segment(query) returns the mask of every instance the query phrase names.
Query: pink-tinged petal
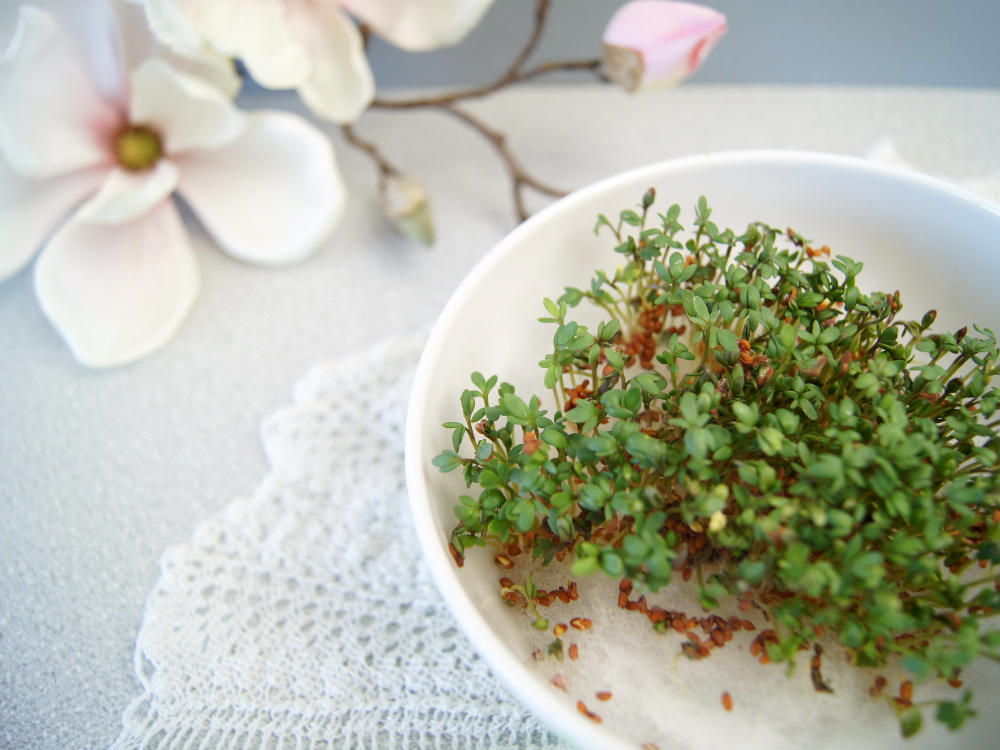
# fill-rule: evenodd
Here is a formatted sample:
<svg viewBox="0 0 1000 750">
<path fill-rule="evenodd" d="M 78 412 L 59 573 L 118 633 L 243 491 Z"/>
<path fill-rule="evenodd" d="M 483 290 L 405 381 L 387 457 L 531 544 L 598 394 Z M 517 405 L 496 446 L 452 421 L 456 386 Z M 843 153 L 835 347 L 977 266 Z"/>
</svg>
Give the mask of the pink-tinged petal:
<svg viewBox="0 0 1000 750">
<path fill-rule="evenodd" d="M 132 98 L 130 108 L 130 123 L 150 126 L 160 134 L 166 154 L 176 154 L 193 149 L 216 148 L 233 142 L 244 127 L 245 117 L 221 91 L 202 80 L 179 73 L 163 60 L 156 59 L 145 62 L 132 76 Z"/>
<path fill-rule="evenodd" d="M 192 34 L 192 41 L 178 45 L 181 49 L 160 41 L 154 33 L 154 21 L 153 10 L 147 15 L 143 0 L 119 0 L 114 3 L 121 39 L 123 70 L 135 71 L 148 60 L 158 58 L 165 60 L 177 71 L 209 82 L 230 98 L 235 97 L 243 82 L 230 59 L 207 47 L 178 9 L 178 20 Z M 169 31 L 163 31 L 164 37 L 169 36 Z M 152 7 L 158 3 L 152 2 L 147 7 Z"/>
<path fill-rule="evenodd" d="M 0 148 L 12 168 L 25 177 L 46 178 L 109 162 L 109 143 L 121 123 L 121 114 L 114 105 L 101 97 L 88 77 L 86 66 L 69 37 L 61 31 L 51 15 L 31 6 L 22 6 L 17 32 L 0 64 Z"/>
<path fill-rule="evenodd" d="M 127 82 L 119 53 L 119 32 L 114 11 L 117 0 L 31 0 L 31 5 L 48 13 L 56 19 L 62 31 L 74 40 L 75 46 L 87 63 L 87 73 L 95 88 L 104 98 L 114 102 L 118 106 L 124 101 Z M 16 2 L 11 2 L 10 6 L 17 6 Z"/>
<path fill-rule="evenodd" d="M 117 225 L 132 222 L 150 211 L 176 190 L 179 180 L 179 171 L 176 165 L 162 158 L 152 169 L 141 171 L 132 171 L 117 167 L 109 171 L 98 192 L 81 206 L 74 217 L 78 220 L 94 224 Z"/>
<path fill-rule="evenodd" d="M 610 20 L 603 35 L 604 66 L 609 76 L 619 85 L 629 91 L 663 87 L 675 85 L 695 72 L 727 29 L 725 16 L 711 8 L 693 3 L 664 0 L 633 0 L 620 8 Z"/>
<path fill-rule="evenodd" d="M 309 56 L 311 68 L 308 76 L 297 88 L 303 101 L 317 116 L 335 123 L 353 122 L 361 115 L 372 101 L 375 91 L 374 78 L 366 57 L 361 36 L 353 22 L 332 2 L 320 4 L 292 3 L 289 7 L 289 16 L 292 28 Z"/>
<path fill-rule="evenodd" d="M 479 23 L 492 4 L 494 0 L 341 0 L 341 4 L 354 16 L 373 28 L 377 34 L 396 46 L 409 51 L 424 51 L 458 43 Z"/>
<path fill-rule="evenodd" d="M 238 259 L 265 265 L 280 265 L 299 261 L 314 251 L 340 221 L 345 205 L 345 187 L 339 173 L 330 141 L 323 133 L 300 117 L 280 112 L 260 112 L 250 116 L 246 130 L 236 142 L 226 148 L 214 151 L 191 152 L 178 159 L 181 172 L 179 191 L 223 249 Z"/>
<path fill-rule="evenodd" d="M 94 225 L 71 219 L 56 233 L 41 253 L 35 266 L 35 290 L 44 313 L 67 342 L 76 359 L 90 367 L 107 367 L 135 361 L 161 348 L 173 337 L 193 306 L 199 287 L 199 272 L 182 219 L 172 201 L 167 201 L 136 222 L 114 226 Z"/>
<path fill-rule="evenodd" d="M 162 46 L 154 35 L 144 7 L 145 3 L 140 0 L 113 0 L 112 5 L 120 35 L 119 43 L 123 69 L 128 71 L 136 69 L 146 60 L 157 56 Z"/>
<path fill-rule="evenodd" d="M 68 213 L 100 184 L 104 171 L 100 167 L 43 180 L 28 180 L 20 177 L 0 158 L 0 260 L 0 282 L 11 277 L 27 264 L 44 241 Z"/>
</svg>

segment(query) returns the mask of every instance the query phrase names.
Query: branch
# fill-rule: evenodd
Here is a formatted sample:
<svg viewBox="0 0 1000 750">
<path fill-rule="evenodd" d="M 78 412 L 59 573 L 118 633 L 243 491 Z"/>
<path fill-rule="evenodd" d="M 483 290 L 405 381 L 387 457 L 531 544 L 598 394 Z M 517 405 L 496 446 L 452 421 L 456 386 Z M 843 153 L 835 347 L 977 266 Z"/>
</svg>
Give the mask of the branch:
<svg viewBox="0 0 1000 750">
<path fill-rule="evenodd" d="M 507 86 L 518 84 L 546 75 L 558 72 L 580 71 L 591 73 L 602 82 L 608 82 L 608 78 L 601 72 L 602 61 L 598 59 L 591 60 L 565 61 L 542 64 L 527 71 L 504 77 L 484 86 L 438 96 L 410 99 L 374 99 L 371 108 L 390 109 L 410 109 L 446 105 L 472 99 L 483 98 Z"/>
<path fill-rule="evenodd" d="M 439 96 L 411 99 L 375 99 L 372 103 L 372 107 L 392 109 L 406 109 L 451 104 L 456 102 L 484 97 L 510 85 L 517 84 L 554 72 L 579 70 L 592 73 L 604 82 L 608 80 L 600 71 L 601 63 L 599 59 L 579 61 L 566 61 L 543 64 L 526 71 L 522 69 L 540 44 L 548 18 L 550 0 L 538 0 L 536 4 L 534 26 L 531 34 L 524 47 L 502 75 L 493 82 L 482 86 Z"/>
<path fill-rule="evenodd" d="M 352 126 L 346 124 L 341 126 L 342 132 L 347 142 L 366 153 L 375 163 L 379 170 L 379 179 L 382 183 L 386 178 L 394 176 L 400 173 L 398 169 L 392 164 L 388 160 L 381 152 L 375 144 L 362 138 L 355 133 Z"/>
<path fill-rule="evenodd" d="M 543 194 L 558 198 L 566 195 L 566 191 L 549 186 L 530 176 L 523 168 L 507 145 L 505 136 L 491 128 L 474 116 L 449 104 L 442 104 L 437 107 L 450 114 L 476 130 L 491 142 L 505 164 L 512 178 L 515 207 L 521 222 L 531 216 L 524 203 L 524 189 L 529 187 Z"/>
<path fill-rule="evenodd" d="M 609 81 L 601 71 L 600 59 L 544 63 L 526 70 L 525 66 L 537 49 L 543 36 L 549 13 L 551 0 L 536 0 L 533 29 L 527 41 L 503 74 L 490 84 L 440 95 L 408 99 L 374 99 L 369 107 L 390 110 L 438 109 L 451 115 L 478 132 L 491 143 L 504 163 L 512 179 L 514 203 L 520 222 L 530 215 L 525 204 L 524 191 L 529 188 L 552 197 L 563 197 L 567 192 L 542 183 L 526 172 L 507 145 L 505 136 L 469 113 L 454 106 L 458 102 L 482 98 L 508 86 L 525 82 L 552 73 L 567 71 L 579 71 L 591 73 L 604 82 Z M 401 173 L 386 158 L 375 144 L 359 137 L 348 124 L 341 128 L 347 141 L 367 154 L 378 166 L 380 185 L 388 178 Z M 367 43 L 368 30 L 364 28 L 363 35 Z"/>
</svg>

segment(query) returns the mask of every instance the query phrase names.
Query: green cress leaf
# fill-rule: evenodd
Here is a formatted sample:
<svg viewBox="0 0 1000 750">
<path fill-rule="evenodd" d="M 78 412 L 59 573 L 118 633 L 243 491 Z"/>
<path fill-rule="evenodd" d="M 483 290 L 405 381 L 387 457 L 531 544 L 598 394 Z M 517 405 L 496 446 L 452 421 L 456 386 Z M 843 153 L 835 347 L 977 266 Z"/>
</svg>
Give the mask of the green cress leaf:
<svg viewBox="0 0 1000 750">
<path fill-rule="evenodd" d="M 513 541 L 540 566 L 565 557 L 573 576 L 603 574 L 655 593 L 678 575 L 691 579 L 701 605 L 710 610 L 746 595 L 775 622 L 775 639 L 765 645 L 771 660 L 788 661 L 813 644 L 821 626 L 838 639 L 858 667 L 881 667 L 897 659 L 917 683 L 950 676 L 979 656 L 1000 660 L 1000 635 L 986 624 L 1000 609 L 1000 419 L 1000 390 L 991 387 L 1000 359 L 995 336 L 982 327 L 934 333 L 935 310 L 916 320 L 896 320 L 903 305 L 899 293 L 866 292 L 859 286 L 862 263 L 815 247 L 803 235 L 754 222 L 739 234 L 713 224 L 708 200 L 699 199 L 692 231 L 685 236 L 676 204 L 652 220 L 655 191 L 647 191 L 638 210 L 621 211 L 617 227 L 601 214 L 594 231 L 610 231 L 616 271 L 597 270 L 589 286 L 543 300 L 553 347 L 539 362 L 547 398 L 521 398 L 509 385 L 473 372 L 473 389 L 460 393 L 462 419 L 445 423 L 452 445 L 431 461 L 441 472 L 460 470 L 480 496 L 460 495 L 451 542 L 459 552 Z M 935 719 L 954 730 L 975 714 L 969 691 L 959 700 L 898 704 L 901 732 L 908 737 L 922 728 L 922 705 L 936 704 Z M 587 301 L 603 318 L 591 329 L 567 317 L 568 310 Z M 698 554 L 689 553 L 694 539 L 705 539 Z"/>
</svg>

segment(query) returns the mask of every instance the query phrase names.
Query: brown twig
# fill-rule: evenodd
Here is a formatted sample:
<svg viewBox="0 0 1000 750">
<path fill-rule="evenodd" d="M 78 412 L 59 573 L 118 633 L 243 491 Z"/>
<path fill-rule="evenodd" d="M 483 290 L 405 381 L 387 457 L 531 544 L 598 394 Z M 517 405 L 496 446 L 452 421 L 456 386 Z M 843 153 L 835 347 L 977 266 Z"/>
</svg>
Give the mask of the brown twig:
<svg viewBox="0 0 1000 750">
<path fill-rule="evenodd" d="M 462 121 L 484 136 L 494 146 L 507 168 L 513 181 L 513 193 L 515 205 L 519 220 L 523 221 L 530 216 L 524 201 L 524 188 L 529 187 L 546 195 L 558 198 L 565 195 L 566 191 L 555 188 L 540 182 L 525 171 L 507 145 L 506 136 L 490 127 L 469 113 L 450 104 L 440 104 L 438 108 Z"/>
<path fill-rule="evenodd" d="M 590 72 L 602 80 L 608 80 L 601 72 L 601 60 L 567 61 L 544 63 L 527 70 L 523 68 L 537 49 L 543 36 L 548 17 L 551 0 L 536 0 L 533 29 L 526 43 L 503 74 L 491 83 L 482 86 L 444 94 L 406 99 L 375 99 L 370 107 L 388 110 L 438 109 L 458 119 L 484 136 L 496 149 L 512 178 L 515 207 L 519 220 L 524 221 L 530 214 L 525 204 L 524 192 L 528 187 L 551 197 L 562 197 L 566 192 L 540 182 L 526 172 L 507 145 L 505 136 L 469 113 L 454 106 L 458 102 L 482 98 L 508 86 L 521 83 L 556 72 L 577 71 Z M 375 144 L 360 138 L 348 124 L 341 127 L 347 141 L 369 155 L 377 165 L 380 172 L 380 182 L 400 172 L 386 158 Z"/>
<path fill-rule="evenodd" d="M 341 126 L 343 134 L 348 143 L 366 153 L 375 163 L 379 171 L 379 184 L 383 184 L 387 178 L 400 174 L 400 170 L 393 165 L 382 153 L 375 144 L 358 136 L 351 125 L 346 124 Z"/>
<path fill-rule="evenodd" d="M 527 71 L 521 72 L 514 76 L 505 76 L 486 86 L 441 95 L 402 100 L 376 99 L 372 102 L 372 108 L 403 110 L 429 107 L 452 104 L 466 100 L 483 98 L 505 87 L 518 84 L 553 73 L 579 71 L 592 73 L 603 82 L 609 80 L 601 72 L 602 63 L 599 59 L 574 61 L 560 61 L 543 64 Z"/>
<path fill-rule="evenodd" d="M 539 66 L 529 71 L 521 70 L 536 50 L 543 36 L 549 13 L 550 0 L 537 0 L 532 32 L 524 46 L 503 74 L 490 84 L 479 87 L 437 96 L 402 100 L 374 99 L 373 107 L 396 109 L 407 109 L 441 105 L 474 98 L 481 98 L 507 86 L 560 70 L 587 69 L 597 70 L 600 61 L 557 63 Z"/>
</svg>

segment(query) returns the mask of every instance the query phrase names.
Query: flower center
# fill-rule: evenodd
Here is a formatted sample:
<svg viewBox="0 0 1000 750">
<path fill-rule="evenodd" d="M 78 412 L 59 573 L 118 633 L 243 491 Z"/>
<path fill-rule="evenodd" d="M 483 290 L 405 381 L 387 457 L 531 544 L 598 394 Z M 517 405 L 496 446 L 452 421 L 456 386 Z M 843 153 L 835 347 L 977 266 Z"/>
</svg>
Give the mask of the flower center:
<svg viewBox="0 0 1000 750">
<path fill-rule="evenodd" d="M 142 125 L 129 125 L 117 135 L 114 146 L 117 162 L 122 168 L 132 171 L 140 171 L 152 168 L 157 162 L 162 154 L 162 143 L 159 133 L 150 127 Z"/>
</svg>

